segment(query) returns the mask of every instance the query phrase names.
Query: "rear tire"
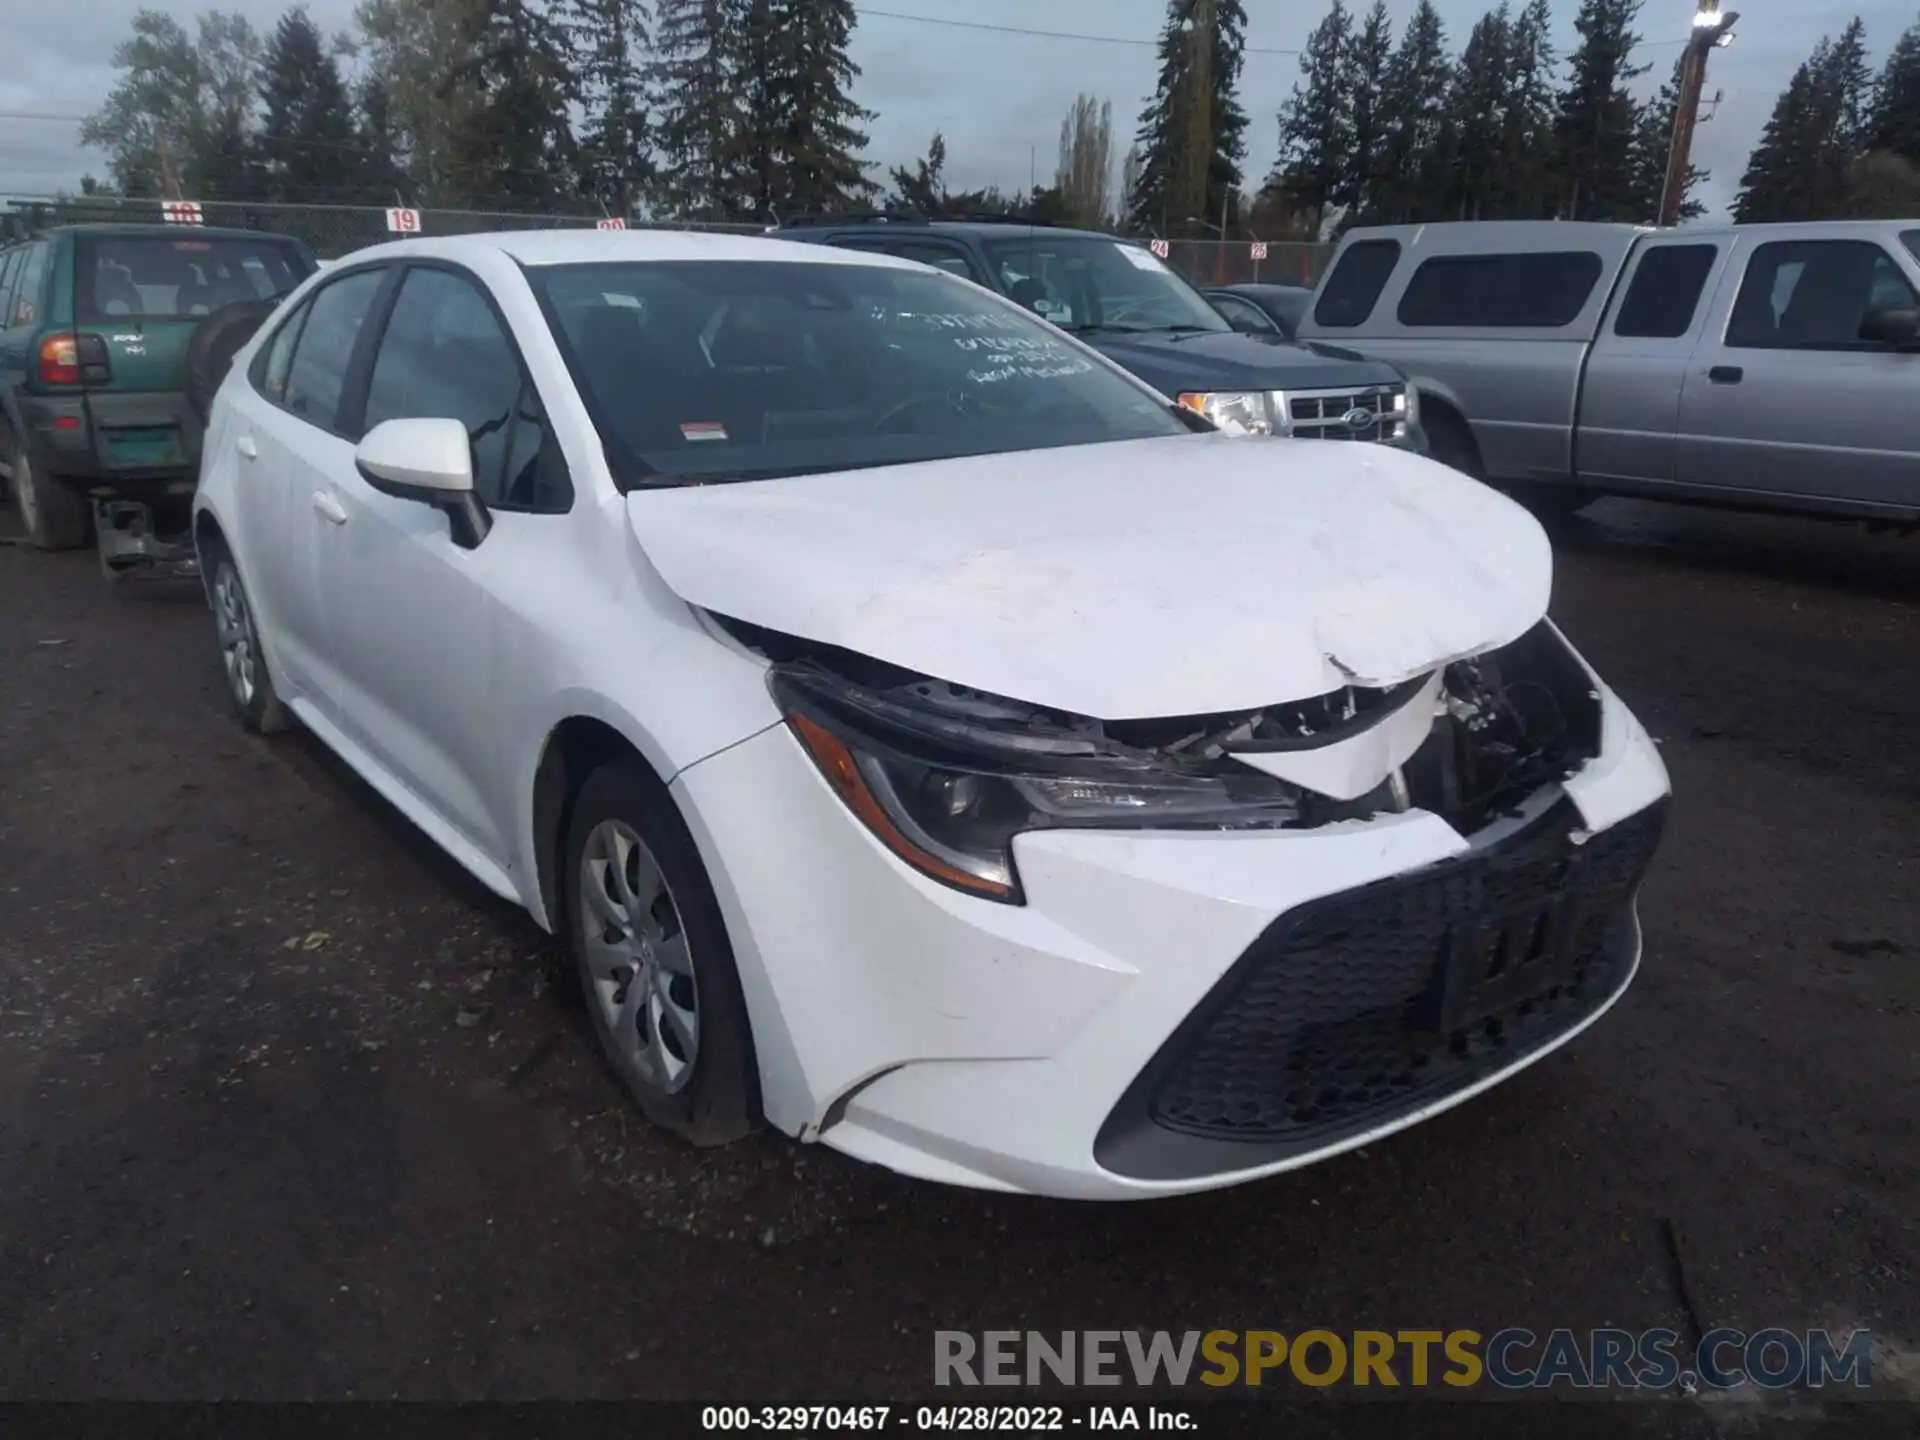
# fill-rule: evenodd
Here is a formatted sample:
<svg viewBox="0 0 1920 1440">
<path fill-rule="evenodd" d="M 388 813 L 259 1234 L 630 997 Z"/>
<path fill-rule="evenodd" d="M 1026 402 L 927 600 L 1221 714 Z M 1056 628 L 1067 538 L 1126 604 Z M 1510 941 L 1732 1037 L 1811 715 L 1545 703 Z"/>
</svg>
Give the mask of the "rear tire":
<svg viewBox="0 0 1920 1440">
<path fill-rule="evenodd" d="M 217 542 L 205 546 L 213 570 L 207 590 L 212 601 L 227 696 L 242 727 L 256 734 L 269 735 L 289 729 L 290 717 L 277 694 L 259 638 L 251 601 L 231 555 Z"/>
<path fill-rule="evenodd" d="M 647 1118 L 698 1147 L 716 1146 L 745 1137 L 761 1122 L 758 1074 L 749 1020 L 726 927 L 696 846 L 667 788 L 637 759 L 607 764 L 588 776 L 574 804 L 565 840 L 561 904 L 588 1014 L 604 1058 Z"/>
<path fill-rule="evenodd" d="M 40 475 L 32 465 L 25 443 L 16 436 L 12 442 L 10 461 L 12 469 L 11 494 L 29 542 L 42 551 L 62 551 L 82 548 L 87 544 L 90 513 L 86 497 L 53 477 Z"/>
</svg>

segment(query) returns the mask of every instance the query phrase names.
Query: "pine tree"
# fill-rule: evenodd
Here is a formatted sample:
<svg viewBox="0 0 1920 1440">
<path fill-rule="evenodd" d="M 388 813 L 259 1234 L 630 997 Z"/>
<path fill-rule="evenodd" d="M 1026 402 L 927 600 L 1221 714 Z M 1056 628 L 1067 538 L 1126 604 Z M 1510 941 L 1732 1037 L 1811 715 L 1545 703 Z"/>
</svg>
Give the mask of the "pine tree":
<svg viewBox="0 0 1920 1440">
<path fill-rule="evenodd" d="M 1352 217 L 1368 212 L 1380 178 L 1379 168 L 1384 136 L 1381 95 L 1393 45 L 1391 24 L 1384 0 L 1376 0 L 1348 50 L 1341 84 L 1350 100 L 1350 147 L 1336 200 Z"/>
<path fill-rule="evenodd" d="M 1837 42 L 1824 37 L 1789 81 L 1751 157 L 1734 210 L 1736 222 L 1823 220 L 1846 213 L 1850 178 L 1866 133 L 1869 109 L 1862 25 L 1855 19 Z"/>
<path fill-rule="evenodd" d="M 860 71 L 847 52 L 856 17 L 852 0 L 747 0 L 738 70 L 745 120 L 733 153 L 746 177 L 745 212 L 761 216 L 840 211 L 870 199 L 879 190 L 856 155 L 868 139 L 860 126 L 872 117 L 852 101 L 849 91 Z"/>
<path fill-rule="evenodd" d="M 936 132 L 930 143 L 927 155 L 915 163 L 915 168 L 895 167 L 890 171 L 894 189 L 885 202 L 889 209 L 911 211 L 924 216 L 932 216 L 946 209 L 946 195 L 944 174 L 947 152 L 943 134 Z"/>
<path fill-rule="evenodd" d="M 560 15 L 567 42 L 577 100 L 586 116 L 579 142 L 578 172 L 582 193 L 618 216 L 633 211 L 653 181 L 643 60 L 647 47 L 647 13 L 642 0 L 565 0 Z"/>
<path fill-rule="evenodd" d="M 1634 213 L 1626 218 L 1649 224 L 1658 223 L 1681 93 L 1681 81 L 1685 60 L 1676 60 L 1672 73 L 1653 98 L 1640 108 L 1632 148 Z M 1698 218 L 1706 212 L 1703 204 L 1687 197 L 1709 178 L 1709 172 L 1690 163 L 1678 215 L 1680 221 Z"/>
<path fill-rule="evenodd" d="M 655 0 L 653 87 L 654 138 L 659 157 L 661 200 L 669 214 L 682 218 L 722 219 L 737 212 L 741 190 L 738 157 L 746 120 L 739 94 L 739 60 L 745 17 L 744 0 Z"/>
<path fill-rule="evenodd" d="M 265 110 L 258 145 L 267 197 L 283 201 L 344 202 L 358 197 L 366 157 L 360 149 L 351 103 L 336 60 L 303 7 L 283 14 L 264 51 L 260 92 Z"/>
<path fill-rule="evenodd" d="M 1893 49 L 1879 78 L 1869 125 L 1869 145 L 1872 150 L 1893 152 L 1911 162 L 1920 163 L 1920 23 L 1904 32 Z"/>
<path fill-rule="evenodd" d="M 1631 64 L 1629 57 L 1640 38 L 1632 29 L 1642 0 L 1583 0 L 1573 22 L 1581 40 L 1569 58 L 1569 80 L 1560 97 L 1557 128 L 1558 156 L 1565 187 L 1561 214 L 1567 219 L 1630 220 L 1635 210 L 1632 153 L 1638 110 L 1628 84 L 1647 68 Z"/>
<path fill-rule="evenodd" d="M 1554 214 L 1554 141 L 1558 110 L 1553 86 L 1557 60 L 1551 39 L 1552 18 L 1548 0 L 1529 0 L 1512 20 L 1508 40 L 1509 67 L 1506 108 L 1501 126 L 1494 207 L 1505 218 L 1534 219 Z"/>
<path fill-rule="evenodd" d="M 1447 102 L 1451 71 L 1442 21 L 1430 0 L 1419 0 L 1385 73 L 1380 105 L 1384 128 L 1381 156 L 1381 183 L 1377 191 L 1375 219 L 1398 222 L 1437 219 L 1444 215 L 1448 129 Z"/>
<path fill-rule="evenodd" d="M 567 109 L 573 86 L 564 34 L 552 18 L 525 0 L 478 0 L 468 21 L 471 58 L 450 71 L 447 88 L 473 87 L 476 103 L 450 136 L 449 153 L 453 191 L 466 203 L 485 207 L 545 209 L 570 190 L 576 147 Z"/>
<path fill-rule="evenodd" d="M 1510 103 L 1512 27 L 1509 7 L 1504 3 L 1477 21 L 1462 51 L 1449 90 L 1450 129 L 1454 156 L 1445 197 L 1447 214 L 1465 221 L 1498 216 L 1499 152 L 1503 124 Z"/>
<path fill-rule="evenodd" d="M 1279 192 L 1294 211 L 1302 215 L 1313 234 L 1321 233 L 1327 211 L 1347 192 L 1354 147 L 1353 93 L 1349 88 L 1354 41 L 1352 18 L 1341 0 L 1334 0 L 1333 7 L 1308 37 L 1299 61 L 1302 75 L 1280 117 L 1280 159 L 1266 186 Z"/>
<path fill-rule="evenodd" d="M 1863 21 L 1857 15 L 1848 25 L 1835 45 L 1828 82 L 1833 94 L 1836 120 L 1829 140 L 1837 155 L 1845 155 L 1843 168 L 1857 158 L 1867 145 L 1873 114 L 1875 84 L 1867 63 Z"/>
<path fill-rule="evenodd" d="M 1247 118 L 1237 99 L 1237 86 L 1244 60 L 1246 16 L 1243 0 L 1169 0 L 1167 20 L 1159 43 L 1160 74 L 1156 94 L 1142 114 L 1137 146 L 1142 156 L 1139 179 L 1126 196 L 1128 218 L 1135 229 L 1167 234 L 1174 230 L 1203 229 L 1224 211 L 1231 225 L 1231 206 L 1240 193 Z"/>
</svg>

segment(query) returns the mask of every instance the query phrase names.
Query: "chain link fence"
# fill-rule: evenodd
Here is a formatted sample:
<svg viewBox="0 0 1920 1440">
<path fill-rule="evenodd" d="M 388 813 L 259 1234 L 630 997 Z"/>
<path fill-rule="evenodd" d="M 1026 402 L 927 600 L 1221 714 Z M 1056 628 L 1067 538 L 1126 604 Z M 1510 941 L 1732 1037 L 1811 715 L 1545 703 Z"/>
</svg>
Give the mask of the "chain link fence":
<svg viewBox="0 0 1920 1440">
<path fill-rule="evenodd" d="M 489 211 L 434 208 L 391 210 L 382 207 L 208 200 L 194 207 L 204 225 L 271 231 L 298 237 L 321 259 L 337 259 L 357 249 L 408 234 L 453 235 L 517 229 L 594 228 L 608 223 L 608 216 L 592 213 Z M 1198 286 L 1259 282 L 1314 285 L 1335 247 L 1299 242 L 1176 240 L 1155 247 L 1174 268 Z M 107 197 L 0 197 L 0 238 L 13 238 L 45 227 L 81 223 L 160 223 L 169 218 L 162 200 Z M 744 234 L 760 233 L 764 225 L 627 219 L 625 228 L 685 229 Z"/>
<path fill-rule="evenodd" d="M 1197 286 L 1249 283 L 1271 283 L 1314 286 L 1336 247 L 1332 245 L 1302 242 L 1265 242 L 1202 240 L 1177 240 L 1166 242 L 1168 263 Z"/>
</svg>

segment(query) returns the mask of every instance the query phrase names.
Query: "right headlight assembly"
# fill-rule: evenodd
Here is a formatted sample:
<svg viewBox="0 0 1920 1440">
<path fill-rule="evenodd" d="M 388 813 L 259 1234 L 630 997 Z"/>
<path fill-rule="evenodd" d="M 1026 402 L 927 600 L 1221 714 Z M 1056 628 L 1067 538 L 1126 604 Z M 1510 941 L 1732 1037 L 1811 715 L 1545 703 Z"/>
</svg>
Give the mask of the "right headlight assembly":
<svg viewBox="0 0 1920 1440">
<path fill-rule="evenodd" d="M 1236 426 L 1251 434 L 1272 435 L 1276 428 L 1275 410 L 1272 397 L 1266 392 L 1246 391 L 1242 392 L 1184 392 L 1177 397 L 1181 406 L 1203 416 L 1221 428 Z"/>
<path fill-rule="evenodd" d="M 866 688 L 812 663 L 775 666 L 769 684 L 791 731 L 843 803 L 896 856 L 922 873 L 960 891 L 1008 903 L 1023 903 L 1011 850 L 1013 837 L 1024 831 L 1053 828 L 1269 827 L 1291 823 L 1299 816 L 1298 792 L 1277 779 L 1236 763 L 1194 762 L 1113 741 L 1094 722 L 1076 723 L 935 684 Z"/>
</svg>

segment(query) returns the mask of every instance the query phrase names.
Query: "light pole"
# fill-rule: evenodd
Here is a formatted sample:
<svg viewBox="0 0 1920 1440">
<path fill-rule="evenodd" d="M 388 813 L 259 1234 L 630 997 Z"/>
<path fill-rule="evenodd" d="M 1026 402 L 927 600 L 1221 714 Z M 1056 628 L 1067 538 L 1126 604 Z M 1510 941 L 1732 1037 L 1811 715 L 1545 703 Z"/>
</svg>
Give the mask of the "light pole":
<svg viewBox="0 0 1920 1440">
<path fill-rule="evenodd" d="M 1692 143 L 1709 50 L 1730 45 L 1739 12 L 1722 13 L 1719 8 L 1720 0 L 1699 0 L 1684 58 L 1678 104 L 1674 118 L 1670 154 L 1657 219 L 1659 226 L 1677 225 L 1686 189 Z"/>
</svg>

